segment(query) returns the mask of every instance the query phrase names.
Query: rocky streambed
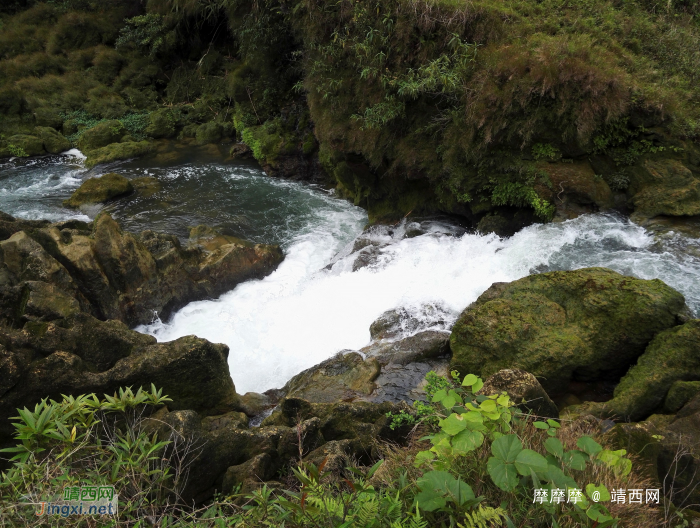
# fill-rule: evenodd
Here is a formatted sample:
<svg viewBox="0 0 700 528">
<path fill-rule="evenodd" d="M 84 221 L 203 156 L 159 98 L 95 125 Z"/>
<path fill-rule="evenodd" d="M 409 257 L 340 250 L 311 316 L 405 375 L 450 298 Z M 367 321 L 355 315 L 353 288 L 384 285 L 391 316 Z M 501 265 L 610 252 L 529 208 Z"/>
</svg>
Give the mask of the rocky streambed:
<svg viewBox="0 0 700 528">
<path fill-rule="evenodd" d="M 452 368 L 489 377 L 483 391 L 508 391 L 522 407 L 542 416 L 592 417 L 624 446 L 639 450 L 652 435 L 663 438 L 647 456 L 655 469 L 663 473 L 677 446 L 698 434 L 700 380 L 700 342 L 697 238 L 658 223 L 655 234 L 614 215 L 589 215 L 557 224 L 530 226 L 508 239 L 473 232 L 447 218 L 410 219 L 393 225 L 363 229 L 364 213 L 309 186 L 260 180 L 223 166 L 213 169 L 190 164 L 163 169 L 127 165 L 117 168 L 127 181 L 120 201 L 79 209 L 57 222 L 22 219 L 4 213 L 0 220 L 0 317 L 0 441 L 9 442 L 14 409 L 62 394 L 109 393 L 121 386 L 157 385 L 174 400 L 152 417 L 152 428 L 195 440 L 198 446 L 186 498 L 203 501 L 216 492 L 275 479 L 279 470 L 302 453 L 305 459 L 340 464 L 347 455 L 370 461 L 377 438 L 401 442 L 407 431 L 390 429 L 386 415 L 423 397 L 424 376 L 431 370 L 446 374 Z M 72 172 L 75 181 L 49 199 L 53 213 L 88 174 Z M 261 201 L 257 211 L 227 204 L 236 191 Z M 221 196 L 220 221 L 185 229 L 192 219 L 217 218 L 217 210 L 204 207 Z M 692 475 L 698 465 L 697 444 L 691 445 L 683 475 Z M 237 183 L 253 181 L 259 193 Z M 166 229 L 134 229 L 152 224 Z M 276 198 L 280 211 L 269 207 Z"/>
</svg>

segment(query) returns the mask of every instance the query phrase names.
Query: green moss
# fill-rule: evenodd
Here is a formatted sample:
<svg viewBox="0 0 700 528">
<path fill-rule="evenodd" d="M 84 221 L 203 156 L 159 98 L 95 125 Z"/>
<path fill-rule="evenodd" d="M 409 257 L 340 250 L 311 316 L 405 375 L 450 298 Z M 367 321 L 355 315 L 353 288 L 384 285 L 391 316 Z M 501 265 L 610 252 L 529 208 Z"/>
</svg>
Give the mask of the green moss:
<svg viewBox="0 0 700 528">
<path fill-rule="evenodd" d="M 664 412 L 674 413 L 678 412 L 681 408 L 698 394 L 700 394 L 700 381 L 675 381 L 671 386 L 666 396 L 664 403 Z"/>
<path fill-rule="evenodd" d="M 662 405 L 674 382 L 700 380 L 700 358 L 697 352 L 700 348 L 700 320 L 693 320 L 681 325 L 659 333 L 649 345 L 637 362 L 620 381 L 615 390 L 614 398 L 604 405 L 608 414 L 613 414 L 634 421 L 644 418 Z M 677 399 L 673 395 L 670 401 Z"/>
<path fill-rule="evenodd" d="M 596 380 L 606 376 L 615 376 L 626 370 L 629 364 L 639 357 L 656 334 L 676 325 L 676 316 L 686 308 L 682 295 L 658 280 L 647 281 L 624 276 L 603 268 L 589 268 L 573 271 L 544 273 L 530 276 L 508 284 L 495 284 L 461 314 L 451 333 L 452 367 L 462 372 L 476 372 L 485 377 L 503 368 L 520 368 L 538 376 L 545 388 L 564 391 L 574 376 L 579 380 Z"/>
<path fill-rule="evenodd" d="M 64 207 L 76 208 L 86 204 L 103 203 L 118 197 L 132 193 L 134 188 L 130 181 L 125 177 L 115 173 L 109 173 L 103 176 L 88 179 L 73 193 L 71 197 L 63 202 Z"/>
<path fill-rule="evenodd" d="M 152 151 L 153 147 L 151 143 L 147 141 L 136 142 L 114 143 L 107 146 L 89 152 L 87 160 L 85 162 L 86 167 L 90 168 L 99 164 L 108 163 L 113 161 L 124 160 L 138 157 L 143 155 Z"/>
</svg>

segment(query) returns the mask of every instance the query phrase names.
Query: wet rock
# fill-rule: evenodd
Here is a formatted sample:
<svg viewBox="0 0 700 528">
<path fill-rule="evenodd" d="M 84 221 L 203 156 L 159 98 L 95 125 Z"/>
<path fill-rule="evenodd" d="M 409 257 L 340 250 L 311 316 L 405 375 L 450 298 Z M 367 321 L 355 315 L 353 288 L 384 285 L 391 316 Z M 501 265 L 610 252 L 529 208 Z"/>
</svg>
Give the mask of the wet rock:
<svg viewBox="0 0 700 528">
<path fill-rule="evenodd" d="M 240 401 L 242 410 L 246 415 L 252 417 L 257 416 L 276 404 L 276 400 L 266 394 L 262 394 L 253 392 L 249 392 L 242 396 Z"/>
<path fill-rule="evenodd" d="M 22 285 L 23 281 L 39 281 L 52 284 L 78 301 L 82 309 L 101 319 L 117 319 L 131 325 L 150 323 L 157 312 L 164 317 L 193 300 L 221 295 L 243 281 L 264 276 L 273 271 L 284 256 L 278 247 L 251 243 L 230 237 L 213 237 L 195 240 L 191 247 L 183 248 L 176 237 L 147 231 L 138 236 L 123 232 L 115 221 L 107 214 L 102 214 L 91 224 L 76 222 L 54 224 L 37 229 L 25 224 L 0 220 L 0 230 L 5 226 L 8 232 L 23 226 L 31 233 L 20 231 L 0 243 L 0 283 L 5 286 L 0 292 L 0 316 L 14 324 L 19 324 Z"/>
<path fill-rule="evenodd" d="M 327 403 L 343 400 L 354 399 L 361 395 L 368 395 L 374 390 L 375 386 L 373 382 L 379 374 L 380 366 L 376 359 L 369 359 L 365 361 L 359 353 L 355 352 L 339 353 L 339 354 L 311 368 L 304 371 L 291 379 L 282 390 L 288 398 L 301 398 L 312 402 Z"/>
<path fill-rule="evenodd" d="M 42 140 L 44 148 L 49 154 L 59 154 L 69 150 L 71 146 L 70 142 L 61 134 L 53 128 L 49 127 L 45 127 L 37 126 L 34 131 L 36 136 L 37 136 Z"/>
<path fill-rule="evenodd" d="M 454 316 L 449 310 L 439 305 L 429 304 L 425 304 L 420 307 L 418 311 L 410 311 L 405 308 L 399 308 L 387 311 L 380 315 L 370 326 L 370 337 L 375 341 L 395 338 L 407 334 L 414 333 L 421 329 L 426 327 L 426 321 L 430 321 L 431 328 L 444 329 L 448 328 Z"/>
<path fill-rule="evenodd" d="M 99 177 L 89 178 L 73 193 L 71 197 L 63 202 L 64 207 L 76 208 L 87 204 L 104 203 L 119 197 L 125 196 L 131 194 L 134 190 L 132 183 L 125 177 L 115 173 L 109 173 Z"/>
<path fill-rule="evenodd" d="M 14 218 L 12 216 L 0 211 L 0 241 L 6 240 L 14 234 L 20 231 L 35 229 L 37 229 L 48 226 L 50 222 L 43 220 L 26 220 Z"/>
<path fill-rule="evenodd" d="M 381 341 L 370 345 L 360 350 L 369 358 L 376 358 L 382 366 L 390 363 L 401 365 L 447 355 L 449 351 L 449 336 L 447 332 L 428 330 L 400 340 L 391 342 Z"/>
<path fill-rule="evenodd" d="M 75 298 L 64 293 L 53 285 L 39 281 L 28 281 L 24 283 L 24 291 L 22 294 L 23 301 L 19 308 L 19 316 L 28 321 L 50 321 L 65 318 L 80 312 L 80 304 Z"/>
<path fill-rule="evenodd" d="M 507 236 L 513 232 L 510 226 L 510 222 L 505 217 L 498 215 L 486 215 L 477 223 L 476 231 L 482 234 L 487 234 L 494 233 L 499 236 Z"/>
<path fill-rule="evenodd" d="M 560 219 L 574 218 L 582 214 L 608 209 L 614 206 L 613 194 L 608 184 L 601 176 L 597 176 L 588 161 L 567 163 L 563 162 L 555 163 L 541 162 L 537 164 L 537 168 L 545 172 L 552 184 L 551 188 L 541 185 L 537 189 L 539 195 L 555 205 L 557 210 L 556 217 Z"/>
<path fill-rule="evenodd" d="M 376 389 L 368 396 L 359 398 L 361 400 L 379 403 L 386 402 L 398 403 L 403 402 L 410 404 L 418 400 L 425 400 L 426 374 L 432 370 L 441 376 L 449 376 L 449 357 L 438 358 L 438 359 L 402 364 L 391 363 L 382 367 L 380 375 L 375 380 Z"/>
<path fill-rule="evenodd" d="M 648 281 L 624 276 L 603 268 L 590 268 L 573 271 L 553 272 L 529 276 L 514 282 L 494 284 L 461 314 L 453 329 L 450 340 L 453 368 L 464 373 L 473 373 L 486 377 L 504 368 L 518 368 L 534 374 L 548 392 L 565 392 L 570 380 L 590 381 L 620 376 L 644 351 L 648 344 L 657 333 L 677 325 L 686 308 L 683 296 L 659 280 Z"/>
<path fill-rule="evenodd" d="M 106 146 L 89 151 L 87 151 L 87 158 L 85 161 L 85 167 L 91 168 L 97 165 L 115 161 L 131 159 L 144 155 L 152 151 L 153 147 L 151 143 L 145 140 L 140 142 L 133 141 L 129 141 L 122 143 L 112 143 Z"/>
<path fill-rule="evenodd" d="M 498 394 L 505 392 L 510 396 L 512 402 L 516 404 L 523 412 L 530 412 L 539 417 L 552 418 L 559 418 L 559 413 L 557 407 L 533 375 L 522 370 L 516 369 L 504 369 L 492 375 L 486 379 L 480 393 L 485 395 Z"/>
<path fill-rule="evenodd" d="M 660 215 L 677 216 L 688 216 L 700 214 L 700 178 L 695 177 L 691 171 L 680 161 L 671 159 L 652 160 L 648 159 L 643 161 L 631 169 L 632 177 L 628 193 L 635 208 L 635 215 L 642 218 Z"/>
<path fill-rule="evenodd" d="M 252 150 L 248 146 L 243 143 L 237 143 L 230 148 L 229 154 L 231 158 L 236 159 L 249 159 L 253 158 Z"/>
</svg>

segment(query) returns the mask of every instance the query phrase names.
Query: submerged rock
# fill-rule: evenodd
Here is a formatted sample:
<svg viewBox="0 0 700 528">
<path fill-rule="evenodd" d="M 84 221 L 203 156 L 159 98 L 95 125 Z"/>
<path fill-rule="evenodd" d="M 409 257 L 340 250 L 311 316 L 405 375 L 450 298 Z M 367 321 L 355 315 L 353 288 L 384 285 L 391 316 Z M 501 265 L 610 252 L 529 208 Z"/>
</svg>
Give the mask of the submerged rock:
<svg viewBox="0 0 700 528">
<path fill-rule="evenodd" d="M 624 276 L 605 268 L 590 268 L 573 271 L 561 271 L 529 276 L 511 283 L 495 283 L 461 314 L 451 333 L 452 367 L 463 373 L 471 372 L 486 377 L 504 368 L 518 368 L 534 374 L 548 392 L 564 392 L 570 380 L 590 381 L 621 376 L 642 353 L 656 334 L 679 324 L 687 310 L 683 296 L 659 280 L 643 280 Z"/>
<path fill-rule="evenodd" d="M 94 177 L 87 180 L 73 193 L 71 197 L 63 202 L 64 207 L 77 208 L 83 205 L 91 204 L 104 203 L 119 197 L 125 196 L 134 192 L 134 187 L 130 181 L 125 177 L 115 173 L 109 173 L 99 177 Z"/>
</svg>

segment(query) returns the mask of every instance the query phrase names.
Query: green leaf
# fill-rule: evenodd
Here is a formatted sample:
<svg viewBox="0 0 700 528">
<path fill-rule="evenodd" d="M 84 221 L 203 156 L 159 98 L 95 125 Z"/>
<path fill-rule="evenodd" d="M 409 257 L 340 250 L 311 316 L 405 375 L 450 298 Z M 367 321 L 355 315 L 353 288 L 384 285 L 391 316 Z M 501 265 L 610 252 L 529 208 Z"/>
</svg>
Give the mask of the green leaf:
<svg viewBox="0 0 700 528">
<path fill-rule="evenodd" d="M 562 458 L 562 462 L 566 465 L 575 470 L 581 471 L 585 470 L 586 464 L 588 457 L 585 453 L 577 450 L 571 450 L 564 453 Z"/>
<path fill-rule="evenodd" d="M 462 386 L 471 386 L 477 383 L 477 382 L 479 378 L 475 375 L 471 374 L 467 374 L 464 378 L 462 382 Z"/>
<path fill-rule="evenodd" d="M 441 402 L 447 395 L 447 391 L 443 389 L 440 389 L 433 395 L 432 402 L 435 403 Z"/>
<path fill-rule="evenodd" d="M 431 490 L 423 491 L 417 494 L 415 498 L 417 506 L 421 509 L 425 511 L 431 512 L 446 506 L 446 499 L 442 495 L 438 494 Z"/>
<path fill-rule="evenodd" d="M 557 429 L 561 427 L 560 423 L 552 419 L 547 419 L 547 424 L 551 427 Z"/>
<path fill-rule="evenodd" d="M 461 505 L 470 500 L 476 499 L 474 493 L 471 487 L 466 483 L 458 479 L 459 480 L 454 480 L 448 483 L 448 490 L 447 490 L 455 504 Z"/>
<path fill-rule="evenodd" d="M 472 392 L 476 393 L 477 392 L 483 387 L 484 383 L 481 379 L 478 379 L 476 383 L 472 385 Z"/>
<path fill-rule="evenodd" d="M 484 436 L 481 432 L 469 430 L 464 430 L 457 434 L 452 440 L 452 447 L 455 454 L 462 455 L 474 450 L 482 445 L 484 440 Z"/>
<path fill-rule="evenodd" d="M 517 456 L 515 460 L 515 467 L 520 474 L 524 476 L 530 476 L 531 472 L 539 473 L 547 471 L 548 463 L 544 457 L 535 451 L 528 449 L 523 449 Z"/>
<path fill-rule="evenodd" d="M 505 435 L 493 441 L 491 448 L 493 455 L 505 462 L 511 463 L 514 462 L 517 456 L 522 450 L 522 444 L 519 438 L 513 434 Z"/>
<path fill-rule="evenodd" d="M 495 413 L 497 409 L 497 405 L 495 401 L 490 399 L 481 403 L 480 406 L 483 411 L 487 413 Z"/>
<path fill-rule="evenodd" d="M 601 485 L 597 486 L 593 483 L 589 483 L 586 487 L 586 493 L 589 498 L 595 502 L 608 502 L 611 500 L 611 496 L 608 490 L 605 485 Z"/>
<path fill-rule="evenodd" d="M 590 437 L 588 436 L 582 436 L 577 442 L 576 446 L 591 456 L 595 456 L 602 451 L 602 446 Z"/>
<path fill-rule="evenodd" d="M 449 435 L 453 436 L 466 429 L 465 419 L 460 415 L 453 413 L 445 419 L 439 422 L 439 424 L 443 431 Z"/>
<path fill-rule="evenodd" d="M 593 504 L 586 510 L 586 514 L 589 518 L 597 523 L 600 523 L 612 520 L 614 517 L 610 516 L 608 510 L 601 504 Z"/>
<path fill-rule="evenodd" d="M 539 421 L 537 421 L 533 422 L 533 424 L 537 429 L 541 429 L 544 430 L 549 429 L 549 425 L 547 423 Z"/>
<path fill-rule="evenodd" d="M 414 464 L 417 468 L 418 467 L 435 459 L 436 455 L 430 451 L 420 451 L 416 456 Z"/>
<path fill-rule="evenodd" d="M 518 480 L 517 471 L 514 464 L 506 463 L 500 458 L 490 457 L 487 463 L 487 470 L 493 481 L 498 487 L 505 491 L 512 491 L 518 486 Z"/>
<path fill-rule="evenodd" d="M 550 453 L 556 457 L 560 459 L 563 455 L 563 446 L 560 440 L 556 438 L 548 438 L 544 443 L 545 449 Z"/>
</svg>

